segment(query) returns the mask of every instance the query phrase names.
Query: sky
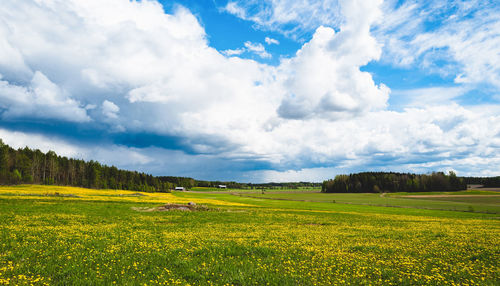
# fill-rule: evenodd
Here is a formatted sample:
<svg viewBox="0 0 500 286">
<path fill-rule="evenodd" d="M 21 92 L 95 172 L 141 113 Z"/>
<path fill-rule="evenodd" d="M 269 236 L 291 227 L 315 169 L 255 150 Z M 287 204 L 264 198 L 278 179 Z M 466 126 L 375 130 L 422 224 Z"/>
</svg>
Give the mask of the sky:
<svg viewBox="0 0 500 286">
<path fill-rule="evenodd" d="M 425 173 L 436 171 L 453 171 L 462 176 L 500 176 L 500 6 L 497 1 L 292 0 L 192 0 L 188 1 L 70 0 L 3 0 L 0 6 L 0 139 L 15 148 L 27 147 L 55 151 L 61 155 L 158 175 L 185 176 L 206 180 L 231 180 L 243 182 L 321 181 L 341 174 L 365 171 L 387 171 Z"/>
</svg>

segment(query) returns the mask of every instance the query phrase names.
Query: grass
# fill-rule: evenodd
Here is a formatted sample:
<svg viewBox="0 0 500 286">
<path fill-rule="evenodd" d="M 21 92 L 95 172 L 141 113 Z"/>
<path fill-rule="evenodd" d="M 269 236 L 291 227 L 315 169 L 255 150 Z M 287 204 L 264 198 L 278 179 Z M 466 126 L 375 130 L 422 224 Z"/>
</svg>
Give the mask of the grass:
<svg viewBox="0 0 500 286">
<path fill-rule="evenodd" d="M 194 187 L 190 189 L 190 191 L 203 192 L 217 192 L 240 193 L 262 193 L 262 189 L 254 188 L 256 189 L 235 189 L 231 188 L 223 189 L 219 188 L 199 187 Z M 301 187 L 296 189 L 284 188 L 275 188 L 271 189 L 267 188 L 263 188 L 265 193 L 292 193 L 315 192 L 320 192 L 322 188 L 311 188 Z"/>
<path fill-rule="evenodd" d="M 190 189 L 191 191 L 204 192 L 210 192 L 217 191 L 215 192 L 227 191 L 228 189 L 215 188 L 209 187 L 194 187 Z"/>
<path fill-rule="evenodd" d="M 361 205 L 262 199 L 236 196 L 226 193 L 200 193 L 178 192 L 170 194 L 145 193 L 141 196 L 126 196 L 136 192 L 41 186 L 0 187 L 0 284 L 71 285 L 176 285 L 333 285 L 337 284 L 366 285 L 444 285 L 448 284 L 499 285 L 500 227 L 497 215 L 477 213 L 416 209 L 406 209 Z M 168 202 L 185 203 L 190 201 L 208 206 L 210 210 L 201 212 L 136 212 L 133 207 L 154 207 Z M 52 196 L 56 194 L 72 194 L 79 197 Z"/>
<path fill-rule="evenodd" d="M 500 195 L 500 192 L 493 191 L 475 190 L 462 190 L 464 191 L 444 192 L 408 192 L 390 193 L 386 193 L 387 196 L 404 196 L 409 195 L 418 196 L 439 195 Z"/>
<path fill-rule="evenodd" d="M 495 213 L 496 214 L 500 213 L 500 193 L 491 192 L 495 195 L 487 193 L 489 196 L 484 193 L 471 192 L 463 191 L 452 195 L 460 195 L 455 197 L 448 193 L 421 193 L 420 196 L 427 195 L 428 197 L 406 197 L 404 196 L 416 193 L 405 193 L 383 194 L 368 193 L 354 194 L 332 193 L 257 193 L 248 194 L 247 192 L 240 195 L 265 199 L 286 200 L 290 200 L 310 202 L 321 202 L 351 204 L 399 207 L 429 209 L 463 211 L 470 211 L 472 209 L 477 212 Z M 449 195 L 449 197 L 438 197 L 437 195 Z M 429 195 L 436 195 L 432 197 Z"/>
<path fill-rule="evenodd" d="M 458 202 L 465 203 L 469 205 L 479 205 L 479 206 L 483 205 L 492 206 L 491 210 L 496 210 L 496 213 L 499 213 L 498 208 L 500 208 L 500 195 L 494 197 L 484 196 L 459 197 L 459 196 L 455 197 L 449 196 L 451 197 L 436 197 L 416 198 L 418 199 L 431 200 L 435 201 Z M 413 199 L 415 198 L 410 198 Z"/>
</svg>

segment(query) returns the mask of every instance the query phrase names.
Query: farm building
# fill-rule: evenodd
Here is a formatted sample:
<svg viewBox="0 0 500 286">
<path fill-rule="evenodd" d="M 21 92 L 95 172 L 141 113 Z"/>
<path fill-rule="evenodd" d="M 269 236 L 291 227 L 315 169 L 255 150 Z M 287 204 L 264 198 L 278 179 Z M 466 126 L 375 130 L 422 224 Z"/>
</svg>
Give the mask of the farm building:
<svg viewBox="0 0 500 286">
<path fill-rule="evenodd" d="M 218 188 L 225 189 L 228 187 L 225 185 L 218 185 Z"/>
<path fill-rule="evenodd" d="M 183 187 L 175 187 L 175 190 L 178 191 L 183 191 L 186 189 Z"/>
</svg>

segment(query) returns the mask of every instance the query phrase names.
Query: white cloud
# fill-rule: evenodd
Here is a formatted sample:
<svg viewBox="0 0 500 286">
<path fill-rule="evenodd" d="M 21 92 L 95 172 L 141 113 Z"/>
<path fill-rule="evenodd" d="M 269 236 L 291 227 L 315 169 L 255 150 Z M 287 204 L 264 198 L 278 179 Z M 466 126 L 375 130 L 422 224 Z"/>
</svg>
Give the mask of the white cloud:
<svg viewBox="0 0 500 286">
<path fill-rule="evenodd" d="M 265 48 L 261 43 L 253 43 L 249 41 L 248 41 L 244 43 L 244 45 L 248 51 L 256 54 L 262 58 L 267 59 L 272 57 L 271 54 L 268 53 Z"/>
<path fill-rule="evenodd" d="M 387 1 L 384 5 L 384 19 L 374 28 L 377 38 L 385 44 L 383 60 L 405 67 L 417 66 L 423 70 L 447 76 L 454 76 L 456 83 L 474 84 L 487 83 L 500 89 L 500 10 L 498 6 L 488 1 L 458 1 L 442 2 L 438 1 L 422 2 L 408 2 L 400 5 L 395 1 Z M 429 22 L 439 22 L 439 25 L 428 25 Z"/>
<path fill-rule="evenodd" d="M 81 154 L 82 154 L 80 149 L 57 138 L 47 136 L 40 134 L 28 133 L 17 131 L 12 131 L 0 128 L 0 138 L 3 142 L 11 147 L 16 149 L 23 148 L 27 146 L 33 149 L 39 149 L 43 152 L 53 151 L 57 151 L 58 155 L 76 158 L 81 158 Z"/>
<path fill-rule="evenodd" d="M 336 33 L 333 29 L 321 26 L 316 30 L 311 41 L 305 44 L 297 53 L 296 57 L 290 59 L 283 62 L 281 68 L 287 73 L 285 83 L 288 94 L 279 107 L 278 113 L 284 118 L 301 119 L 313 116 L 324 116 L 331 119 L 373 110 L 379 110 L 384 108 L 388 99 L 389 89 L 383 85 L 377 86 L 369 73 L 359 71 L 360 67 L 373 60 L 377 60 L 381 53 L 380 46 L 370 34 L 370 25 L 379 18 L 380 11 L 376 2 L 371 0 L 370 4 L 365 4 L 360 7 L 349 2 L 342 6 L 342 11 L 346 18 L 346 22 L 340 27 L 340 32 Z"/>
<path fill-rule="evenodd" d="M 65 91 L 51 81 L 40 71 L 36 71 L 28 87 L 13 85 L 6 81 L 0 81 L 0 105 L 5 111 L 1 113 L 1 118 L 6 119 L 33 118 L 50 119 L 55 119 L 74 122 L 86 122 L 90 120 L 86 113 L 86 110 L 81 106 L 79 102 L 69 97 Z"/>
<path fill-rule="evenodd" d="M 340 10 L 338 0 L 306 0 L 302 1 L 286 0 L 264 1 L 255 0 L 251 1 L 238 1 L 229 1 L 226 5 L 223 10 L 242 19 L 254 22 L 257 27 L 264 30 L 275 31 L 280 32 L 292 38 L 299 39 L 306 33 L 315 30 L 319 25 L 333 26 L 337 26 L 343 21 Z"/>
<path fill-rule="evenodd" d="M 8 25 L 4 19 L 4 21 L 0 20 L 0 51 L 2 51 L 0 54 L 0 69 L 4 75 L 9 75 L 17 77 L 32 77 L 33 72 L 30 69 L 26 64 L 20 51 L 11 45 L 7 36 L 8 34 Z"/>
<path fill-rule="evenodd" d="M 104 102 L 102 104 L 102 111 L 103 113 L 107 118 L 114 119 L 118 118 L 118 113 L 120 109 L 117 105 L 110 101 L 106 100 L 104 100 Z"/>
<path fill-rule="evenodd" d="M 406 68 L 417 67 L 426 72 L 439 74 L 444 77 L 453 77 L 458 84 L 479 84 L 486 83 L 500 89 L 500 10 L 494 1 L 479 1 L 475 0 L 461 1 L 456 0 L 444 1 L 406 1 L 386 0 L 382 5 L 383 14 L 372 28 L 378 41 L 384 45 L 382 61 Z M 353 18 L 347 14 L 345 8 L 349 5 L 360 7 L 379 4 L 379 1 L 308 0 L 302 1 L 283 0 L 267 1 L 242 1 L 237 0 L 228 2 L 223 10 L 239 18 L 253 22 L 257 28 L 278 32 L 295 39 L 303 40 L 304 36 L 322 26 L 329 27 L 337 29 L 346 23 L 353 22 L 348 18 L 364 19 L 362 13 L 355 13 Z M 347 9 L 351 11 L 362 11 L 363 9 Z"/>
<path fill-rule="evenodd" d="M 241 48 L 237 49 L 230 49 L 222 51 L 220 52 L 227 56 L 233 56 L 240 55 L 245 52 L 245 49 Z"/>
<path fill-rule="evenodd" d="M 265 42 L 269 45 L 276 44 L 274 45 L 279 45 L 279 41 L 275 39 L 267 37 L 265 37 Z"/>
<path fill-rule="evenodd" d="M 125 168 L 130 168 L 134 169 L 139 165 L 145 165 L 154 161 L 151 157 L 144 153 L 144 150 L 122 146 L 112 145 L 98 146 L 100 145 L 80 145 L 68 142 L 59 138 L 35 133 L 28 132 L 12 131 L 0 128 L 0 137 L 4 143 L 16 149 L 23 148 L 27 146 L 32 149 L 38 149 L 45 153 L 49 151 L 54 151 L 59 155 L 74 158 L 88 160 L 99 160 L 103 163 L 110 165 L 116 165 Z"/>
<path fill-rule="evenodd" d="M 318 181 L 332 177 L 336 174 L 364 170 L 371 170 L 412 172 L 445 171 L 451 168 L 455 170 L 461 175 L 493 175 L 499 172 L 500 155 L 497 150 L 500 146 L 500 108 L 490 108 L 466 109 L 454 104 L 423 108 L 414 108 L 399 112 L 384 111 L 367 113 L 363 116 L 348 120 L 330 121 L 322 119 L 314 119 L 307 121 L 283 121 L 273 130 L 250 135 L 246 139 L 256 141 L 245 146 L 247 152 L 239 154 L 233 151 L 225 156 L 197 155 L 187 155 L 182 153 L 148 148 L 137 149 L 109 144 L 98 146 L 78 146 L 59 139 L 36 134 L 8 131 L 0 128 L 0 138 L 15 148 L 21 148 L 26 145 L 46 151 L 53 150 L 63 155 L 87 159 L 97 159 L 107 164 L 113 164 L 123 168 L 138 169 L 159 174 L 169 174 L 196 175 L 206 178 L 218 178 L 233 169 L 235 164 L 244 158 L 251 159 L 259 158 L 270 163 L 275 170 L 251 171 L 246 174 L 230 173 L 229 177 L 237 176 L 245 181 L 284 181 L 309 180 Z M 214 166 L 215 174 L 199 168 L 200 162 L 204 165 Z M 216 159 L 225 157 L 226 162 L 222 163 Z M 309 167 L 323 165 L 333 167 Z"/>
<path fill-rule="evenodd" d="M 468 158 L 488 158 L 498 160 L 500 156 L 495 146 L 499 145 L 500 124 L 499 107 L 486 112 L 483 107 L 481 114 L 474 110 L 468 110 L 456 104 L 450 104 L 432 107 L 407 109 L 401 112 L 387 111 L 371 112 L 357 118 L 332 122 L 321 119 L 314 119 L 310 121 L 287 121 L 272 131 L 276 150 L 270 144 L 265 153 L 278 153 L 284 155 L 277 160 L 281 164 L 297 164 L 298 170 L 308 164 L 317 165 L 333 165 L 345 170 L 374 169 L 399 170 L 420 165 L 419 172 L 425 169 L 424 163 L 434 163 L 427 170 L 438 165 L 453 167 L 453 162 L 460 163 L 460 172 L 466 172 L 469 166 L 479 172 L 477 166 L 488 166 L 480 160 L 468 160 Z M 484 169 L 497 168 L 493 166 Z M 471 163 L 467 168 L 466 162 Z"/>
<path fill-rule="evenodd" d="M 229 57 L 233 56 L 240 55 L 246 52 L 253 53 L 257 55 L 261 58 L 264 59 L 268 59 L 272 57 L 272 55 L 266 51 L 265 47 L 260 43 L 253 43 L 249 41 L 248 41 L 244 43 L 244 47 L 236 49 L 230 49 L 221 51 L 221 53 Z"/>
<path fill-rule="evenodd" d="M 391 97 L 393 102 L 396 101 L 398 106 L 409 107 L 425 107 L 435 105 L 442 105 L 449 104 L 456 100 L 456 99 L 464 94 L 470 90 L 461 86 L 454 86 L 450 87 L 436 87 L 420 88 L 404 90 L 391 90 Z"/>
<path fill-rule="evenodd" d="M 228 2 L 224 8 L 223 10 L 240 18 L 245 19 L 247 18 L 245 9 L 239 6 L 237 2 L 229 1 Z"/>
<path fill-rule="evenodd" d="M 180 8 L 172 14 L 165 14 L 160 4 L 153 1 L 130 2 L 125 0 L 43 1 L 36 4 L 30 1 L 10 0 L 0 5 L 0 21 L 8 24 L 9 29 L 1 28 L 0 55 L 0 71 L 5 77 L 0 83 L 0 106 L 3 118 L 22 120 L 30 116 L 81 122 L 92 120 L 95 125 L 118 126 L 112 131 L 151 134 L 176 138 L 184 148 L 199 155 L 179 155 L 180 151 L 127 148 L 110 143 L 101 150 L 96 147 L 79 147 L 86 158 L 100 159 L 134 169 L 134 164 L 151 164 L 157 170 L 174 170 L 163 168 L 170 163 L 168 156 L 178 157 L 178 162 L 189 159 L 184 174 L 191 168 L 205 168 L 206 163 L 225 161 L 224 169 L 231 169 L 240 162 L 254 162 L 282 170 L 314 169 L 318 166 L 339 166 L 347 169 L 362 166 L 407 166 L 417 168 L 425 163 L 446 166 L 454 162 L 463 167 L 472 162 L 474 171 L 490 163 L 473 162 L 468 158 L 488 158 L 494 163 L 499 157 L 500 113 L 497 106 L 473 110 L 449 102 L 463 91 L 458 90 L 424 105 L 414 105 L 399 112 L 385 110 L 390 89 L 375 83 L 369 73 L 360 71 L 361 67 L 380 58 L 381 46 L 371 34 L 371 29 L 380 19 L 379 1 L 343 1 L 334 9 L 341 19 L 326 13 L 332 9 L 319 10 L 326 20 L 337 25 L 337 31 L 329 27 L 319 27 L 309 42 L 305 43 L 295 56 L 282 60 L 276 67 L 222 53 L 209 46 L 203 28 L 188 10 Z M 259 23 L 289 23 L 308 15 L 313 10 L 285 10 L 309 5 L 308 1 L 298 2 L 276 1 L 273 7 L 281 8 L 272 13 L 277 19 L 262 16 Z M 267 52 L 262 44 L 248 42 L 244 48 L 265 58 Z M 428 89 L 409 96 L 422 100 L 432 99 L 431 93 L 440 91 Z M 255 17 L 238 8 L 241 3 L 226 6 L 245 17 Z M 311 175 L 306 172 L 290 171 L 288 178 Z M 120 160 L 128 157 L 135 158 L 132 164 Z M 316 24 L 311 22 L 302 25 L 301 30 Z M 160 162 L 153 152 L 164 154 Z M 330 5 L 329 0 L 311 5 Z M 13 134 L 3 134 L 13 143 Z"/>
</svg>

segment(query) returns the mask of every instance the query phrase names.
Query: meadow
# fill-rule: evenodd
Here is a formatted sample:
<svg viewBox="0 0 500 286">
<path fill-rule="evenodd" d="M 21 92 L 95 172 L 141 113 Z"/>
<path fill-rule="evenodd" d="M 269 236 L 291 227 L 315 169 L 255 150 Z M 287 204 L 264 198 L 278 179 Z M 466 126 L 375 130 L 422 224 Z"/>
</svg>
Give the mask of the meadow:
<svg viewBox="0 0 500 286">
<path fill-rule="evenodd" d="M 361 193 L 357 194 L 337 193 L 322 193 L 318 191 L 294 192 L 279 191 L 279 192 L 272 191 L 260 192 L 239 192 L 238 194 L 243 196 L 266 199 L 283 200 L 289 200 L 309 202 L 322 202 L 363 205 L 393 207 L 443 210 L 464 211 L 480 212 L 500 214 L 500 192 L 469 190 L 471 191 L 420 193 Z"/>
<path fill-rule="evenodd" d="M 261 193 L 263 189 L 264 189 L 264 192 L 281 193 L 293 193 L 314 192 L 320 192 L 321 188 L 304 187 L 296 188 L 292 189 L 292 188 L 265 188 L 242 189 L 237 189 L 229 188 L 225 189 L 209 187 L 194 187 L 188 190 L 192 191 L 201 192 L 228 192 L 235 193 L 233 192 L 240 193 Z"/>
<path fill-rule="evenodd" d="M 273 196 L 277 193 L 253 193 L 251 197 L 214 192 L 143 193 L 115 190 L 95 190 L 67 187 L 25 185 L 13 187 L 0 187 L 0 284 L 23 285 L 242 285 L 500 285 L 500 227 L 497 203 L 477 199 L 473 202 L 453 201 L 435 201 L 444 204 L 476 204 L 473 211 L 438 210 L 423 209 L 420 204 L 424 202 L 434 203 L 431 199 L 402 198 L 406 194 L 397 194 L 395 199 L 419 203 L 404 208 L 378 206 L 371 203 L 373 198 L 345 197 L 346 203 L 333 203 L 332 197 L 316 202 L 316 196 L 329 194 L 285 192 L 279 200 L 258 196 Z M 168 203 L 184 204 L 188 202 L 207 206 L 208 210 L 190 212 L 186 211 L 146 212 L 137 209 L 153 208 Z M 483 203 L 490 213 L 475 210 Z M 303 195 L 310 195 L 311 201 L 304 201 Z"/>
</svg>

